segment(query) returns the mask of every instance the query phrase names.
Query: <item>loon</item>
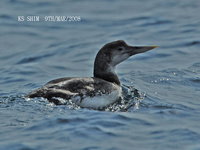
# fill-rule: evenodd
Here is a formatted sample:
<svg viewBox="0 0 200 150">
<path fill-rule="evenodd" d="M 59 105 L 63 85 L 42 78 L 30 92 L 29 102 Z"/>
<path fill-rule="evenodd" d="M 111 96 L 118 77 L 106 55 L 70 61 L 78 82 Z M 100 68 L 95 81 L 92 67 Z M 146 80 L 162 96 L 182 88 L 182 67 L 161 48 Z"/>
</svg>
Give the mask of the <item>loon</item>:
<svg viewBox="0 0 200 150">
<path fill-rule="evenodd" d="M 106 107 L 120 100 L 122 91 L 121 84 L 120 80 L 116 72 L 116 66 L 123 61 L 136 54 L 146 52 L 159 46 L 129 46 L 126 42 L 122 40 L 111 42 L 104 45 L 99 51 L 96 56 L 94 64 L 94 77 L 66 77 L 53 80 L 47 83 L 42 87 L 32 91 L 25 97 L 30 98 L 40 97 L 47 98 L 50 102 L 54 102 L 56 104 L 60 104 L 57 98 L 61 98 L 65 100 L 70 100 L 77 105 L 83 108 L 101 109 Z"/>
</svg>

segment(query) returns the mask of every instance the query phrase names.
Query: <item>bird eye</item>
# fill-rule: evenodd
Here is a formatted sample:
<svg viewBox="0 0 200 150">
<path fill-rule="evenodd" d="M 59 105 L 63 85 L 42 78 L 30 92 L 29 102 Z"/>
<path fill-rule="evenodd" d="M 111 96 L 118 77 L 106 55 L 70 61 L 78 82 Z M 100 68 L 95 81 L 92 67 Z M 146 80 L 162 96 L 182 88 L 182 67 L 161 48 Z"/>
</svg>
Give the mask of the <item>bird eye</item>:
<svg viewBox="0 0 200 150">
<path fill-rule="evenodd" d="M 119 51 L 122 51 L 124 49 L 122 48 L 118 48 Z"/>
</svg>

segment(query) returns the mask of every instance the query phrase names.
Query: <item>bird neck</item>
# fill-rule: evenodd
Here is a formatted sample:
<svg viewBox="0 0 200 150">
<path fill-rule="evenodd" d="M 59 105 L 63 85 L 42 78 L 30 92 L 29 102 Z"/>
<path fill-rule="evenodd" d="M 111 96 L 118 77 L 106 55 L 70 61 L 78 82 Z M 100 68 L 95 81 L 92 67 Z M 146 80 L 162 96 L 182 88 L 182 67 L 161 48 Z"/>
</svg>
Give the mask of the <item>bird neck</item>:
<svg viewBox="0 0 200 150">
<path fill-rule="evenodd" d="M 112 66 L 105 60 L 98 61 L 98 59 L 95 60 L 94 69 L 94 77 L 102 79 L 107 81 L 110 82 L 114 83 L 118 85 L 121 85 L 121 83 L 119 78 L 116 72 L 116 67 L 114 66 Z"/>
</svg>

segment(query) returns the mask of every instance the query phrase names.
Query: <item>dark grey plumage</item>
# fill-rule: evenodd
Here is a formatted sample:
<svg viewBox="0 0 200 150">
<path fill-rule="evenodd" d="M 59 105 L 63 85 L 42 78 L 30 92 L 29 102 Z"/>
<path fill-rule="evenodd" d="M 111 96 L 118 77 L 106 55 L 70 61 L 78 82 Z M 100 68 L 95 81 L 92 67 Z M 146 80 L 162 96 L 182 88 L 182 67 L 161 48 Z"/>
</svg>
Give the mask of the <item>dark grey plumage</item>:
<svg viewBox="0 0 200 150">
<path fill-rule="evenodd" d="M 50 102 L 59 103 L 52 98 L 55 97 L 59 97 L 63 98 L 67 100 L 74 99 L 74 102 L 80 105 L 80 106 L 87 107 L 87 105 L 90 107 L 95 107 L 95 105 L 99 105 L 96 108 L 106 105 L 110 104 L 118 100 L 120 96 L 121 90 L 121 83 L 115 69 L 116 65 L 125 60 L 131 56 L 135 54 L 145 52 L 152 49 L 158 46 L 150 46 L 136 47 L 127 45 L 122 39 L 118 41 L 110 42 L 102 47 L 99 51 L 95 59 L 94 68 L 94 77 L 88 77 L 84 78 L 78 77 L 72 77 L 62 78 L 50 81 L 42 87 L 31 92 L 27 96 L 28 98 L 41 97 L 47 98 Z M 117 96 L 112 96 L 107 100 L 103 99 L 102 95 L 108 95 L 113 93 L 117 93 Z M 100 97 L 99 103 L 94 100 L 88 100 L 87 97 Z M 82 100 L 89 101 L 83 104 Z M 81 100 L 76 100 L 78 96 Z M 95 101 L 94 105 L 89 103 L 93 103 Z"/>
<path fill-rule="evenodd" d="M 50 100 L 53 97 L 60 97 L 65 99 L 69 99 L 73 97 L 78 96 L 82 97 L 84 95 L 91 97 L 97 96 L 101 96 L 103 94 L 110 94 L 113 90 L 117 90 L 115 86 L 113 86 L 113 83 L 106 81 L 105 80 L 93 77 L 87 77 L 83 78 L 79 77 L 65 77 L 67 78 L 62 78 L 53 80 L 44 85 L 44 86 L 33 91 L 28 94 L 27 97 L 31 98 L 38 97 L 42 97 L 46 98 Z"/>
</svg>

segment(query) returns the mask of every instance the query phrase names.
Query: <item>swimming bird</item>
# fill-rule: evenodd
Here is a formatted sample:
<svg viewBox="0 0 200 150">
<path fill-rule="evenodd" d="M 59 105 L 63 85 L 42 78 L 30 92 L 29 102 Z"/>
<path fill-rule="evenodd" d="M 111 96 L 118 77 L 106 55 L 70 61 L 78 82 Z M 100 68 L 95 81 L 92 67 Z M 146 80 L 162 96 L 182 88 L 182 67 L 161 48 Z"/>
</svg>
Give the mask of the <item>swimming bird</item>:
<svg viewBox="0 0 200 150">
<path fill-rule="evenodd" d="M 70 100 L 81 107 L 83 107 L 95 109 L 99 109 L 104 108 L 120 100 L 122 91 L 121 84 L 120 80 L 116 72 L 116 66 L 123 61 L 136 54 L 146 52 L 159 46 L 129 46 L 126 42 L 122 40 L 111 42 L 104 45 L 99 51 L 96 56 L 94 64 L 94 71 L 93 73 L 94 77 L 68 77 L 56 79 L 49 82 L 42 87 L 32 91 L 27 95 L 27 98 L 42 97 L 47 98 L 50 102 L 54 102 L 55 104 L 59 104 L 59 102 L 56 98 L 62 98 L 66 100 Z"/>
</svg>

